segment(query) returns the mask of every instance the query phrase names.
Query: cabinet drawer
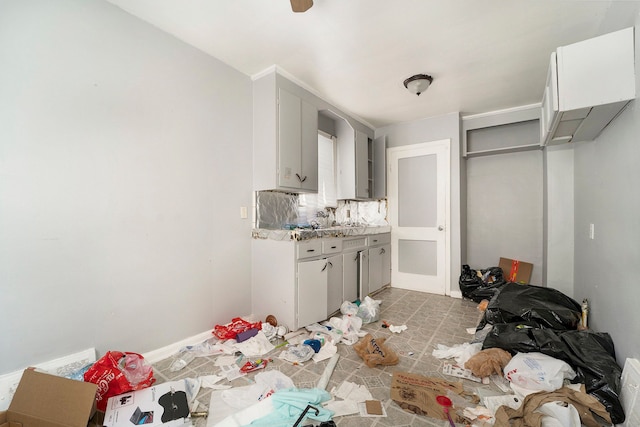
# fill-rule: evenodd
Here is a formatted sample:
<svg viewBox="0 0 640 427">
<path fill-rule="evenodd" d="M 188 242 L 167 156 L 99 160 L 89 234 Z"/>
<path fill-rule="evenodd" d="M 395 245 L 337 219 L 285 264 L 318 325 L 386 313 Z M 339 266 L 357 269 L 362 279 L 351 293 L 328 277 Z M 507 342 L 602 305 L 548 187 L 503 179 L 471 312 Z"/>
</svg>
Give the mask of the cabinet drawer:
<svg viewBox="0 0 640 427">
<path fill-rule="evenodd" d="M 322 241 L 318 239 L 316 239 L 305 242 L 298 243 L 297 248 L 297 259 L 312 258 L 310 257 L 320 256 L 322 253 Z"/>
<path fill-rule="evenodd" d="M 359 238 L 351 239 L 347 239 L 343 240 L 342 245 L 343 250 L 356 249 L 366 249 L 367 245 L 367 238 L 365 237 L 361 237 Z"/>
<path fill-rule="evenodd" d="M 342 240 L 338 238 L 333 238 L 335 239 L 327 239 L 323 240 L 322 245 L 322 253 L 325 254 L 329 254 L 338 253 L 342 251 Z"/>
<path fill-rule="evenodd" d="M 391 242 L 390 233 L 382 233 L 384 234 L 373 235 L 369 236 L 369 246 L 373 246 L 390 243 Z"/>
</svg>

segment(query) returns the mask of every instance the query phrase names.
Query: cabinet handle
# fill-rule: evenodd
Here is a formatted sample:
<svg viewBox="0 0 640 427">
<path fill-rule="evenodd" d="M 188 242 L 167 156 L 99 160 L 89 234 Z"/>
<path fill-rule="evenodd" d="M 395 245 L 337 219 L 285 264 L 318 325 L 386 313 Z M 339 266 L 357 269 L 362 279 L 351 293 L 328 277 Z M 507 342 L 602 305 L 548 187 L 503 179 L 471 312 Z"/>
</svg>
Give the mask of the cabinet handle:
<svg viewBox="0 0 640 427">
<path fill-rule="evenodd" d="M 384 254 L 386 252 L 384 248 L 381 248 L 380 253 L 380 254 Z"/>
<path fill-rule="evenodd" d="M 310 253 L 311 252 L 315 252 L 315 249 L 308 249 L 306 252 Z"/>
<path fill-rule="evenodd" d="M 333 268 L 333 264 L 329 261 L 328 260 L 328 264 L 330 268 Z"/>
<path fill-rule="evenodd" d="M 356 255 L 353 261 L 356 262 L 354 261 L 358 261 L 359 257 L 360 256 L 356 254 Z"/>
<path fill-rule="evenodd" d="M 329 264 L 329 262 L 327 262 L 327 264 L 326 262 L 324 266 L 321 271 L 322 272 L 324 272 L 327 268 Z"/>
<path fill-rule="evenodd" d="M 301 177 L 297 172 L 296 175 L 297 177 L 301 183 L 305 181 L 307 178 L 307 176 Z"/>
<path fill-rule="evenodd" d="M 336 247 L 338 246 L 332 246 L 329 248 L 334 249 L 338 248 Z"/>
<path fill-rule="evenodd" d="M 373 243 L 377 243 L 378 241 L 379 240 L 375 239 L 374 238 Z"/>
</svg>

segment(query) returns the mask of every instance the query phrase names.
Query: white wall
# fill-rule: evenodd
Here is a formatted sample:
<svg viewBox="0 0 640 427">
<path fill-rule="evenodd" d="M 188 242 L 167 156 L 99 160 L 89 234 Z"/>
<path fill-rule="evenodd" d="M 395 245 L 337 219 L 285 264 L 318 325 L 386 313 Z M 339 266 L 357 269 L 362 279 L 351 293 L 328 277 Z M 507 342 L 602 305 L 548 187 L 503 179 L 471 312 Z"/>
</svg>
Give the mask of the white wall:
<svg viewBox="0 0 640 427">
<path fill-rule="evenodd" d="M 541 150 L 528 151 L 471 158 L 466 159 L 467 169 L 467 262 L 473 269 L 482 269 L 498 265 L 500 257 L 511 258 L 534 264 L 530 284 L 542 285 L 543 243 L 543 159 Z"/>
<path fill-rule="evenodd" d="M 595 141 L 575 144 L 574 148 L 575 176 L 575 269 L 575 298 L 580 301 L 588 297 L 590 305 L 589 323 L 593 329 L 611 334 L 616 347 L 617 360 L 622 365 L 627 357 L 640 358 L 640 352 L 640 284 L 638 269 L 640 262 L 640 191 L 638 187 L 640 180 L 640 109 L 637 98 L 611 123 Z M 636 65 L 640 56 L 640 18 L 636 17 L 635 29 Z M 595 224 L 595 239 L 589 239 L 589 224 Z M 636 72 L 636 88 L 640 88 L 640 73 Z"/>
<path fill-rule="evenodd" d="M 460 153 L 460 120 L 458 112 L 440 116 L 378 128 L 375 133 L 376 138 L 386 135 L 388 148 L 447 139 L 451 139 L 451 179 L 450 183 L 451 189 L 451 216 L 452 222 L 450 226 L 451 234 L 451 269 L 450 273 L 451 287 L 452 292 L 459 292 L 458 279 L 460 275 L 462 260 L 462 249 L 464 233 L 464 224 L 461 224 L 461 216 L 464 206 L 461 202 L 461 176 L 464 180 L 464 170 L 461 170 Z"/>
<path fill-rule="evenodd" d="M 574 297 L 574 277 L 573 272 L 574 260 L 574 161 L 573 144 L 556 145 L 545 148 L 546 200 L 547 200 L 545 210 L 547 231 L 545 240 L 546 250 L 546 281 L 546 286 L 557 289 L 570 297 Z"/>
<path fill-rule="evenodd" d="M 146 352 L 194 335 L 250 311 L 250 221 L 239 219 L 239 206 L 251 206 L 252 99 L 250 78 L 105 2 L 94 0 L 5 0 L 0 3 L 0 279 L 0 298 L 2 305 L 0 374 L 92 347 L 101 354 L 108 350 Z"/>
</svg>

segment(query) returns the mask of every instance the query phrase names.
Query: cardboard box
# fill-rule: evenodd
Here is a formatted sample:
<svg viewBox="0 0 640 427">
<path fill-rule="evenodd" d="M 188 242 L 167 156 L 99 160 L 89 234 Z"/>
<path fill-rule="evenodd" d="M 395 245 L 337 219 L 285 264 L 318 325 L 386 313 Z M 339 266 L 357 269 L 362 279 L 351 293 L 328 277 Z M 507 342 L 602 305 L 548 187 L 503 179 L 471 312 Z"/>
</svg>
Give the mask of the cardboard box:
<svg viewBox="0 0 640 427">
<path fill-rule="evenodd" d="M 390 393 L 390 397 L 402 408 L 407 411 L 426 416 L 443 420 L 447 419 L 442 407 L 436 402 L 436 397 L 440 395 L 446 396 L 448 389 L 457 394 L 461 394 L 465 391 L 461 382 L 452 383 L 439 378 L 427 377 L 406 372 L 395 371 L 393 374 Z M 456 417 L 452 410 L 451 416 L 456 422 Z"/>
<path fill-rule="evenodd" d="M 87 427 L 89 421 L 95 412 L 95 401 L 97 386 L 93 384 L 69 379 L 40 372 L 30 368 L 24 371 L 8 410 L 0 413 L 0 427 L 8 426 L 43 427 Z"/>
<path fill-rule="evenodd" d="M 508 282 L 513 282 L 523 284 L 529 284 L 530 282 L 533 266 L 533 264 L 522 261 L 505 258 L 500 257 L 499 266 L 503 271 L 504 279 Z"/>
<path fill-rule="evenodd" d="M 190 412 L 186 390 L 185 381 L 176 381 L 157 384 L 150 387 L 108 398 L 103 424 L 106 427 L 130 427 L 134 425 L 144 425 L 148 427 L 162 426 L 167 427 L 178 427 L 183 425 Z"/>
</svg>

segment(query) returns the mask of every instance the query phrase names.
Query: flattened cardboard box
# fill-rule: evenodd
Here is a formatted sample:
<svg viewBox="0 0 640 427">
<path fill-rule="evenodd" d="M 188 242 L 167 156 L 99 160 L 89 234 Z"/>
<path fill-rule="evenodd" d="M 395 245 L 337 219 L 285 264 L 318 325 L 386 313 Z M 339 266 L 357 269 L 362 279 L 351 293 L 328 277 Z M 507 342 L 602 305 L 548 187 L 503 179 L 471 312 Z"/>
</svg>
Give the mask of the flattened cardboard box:
<svg viewBox="0 0 640 427">
<path fill-rule="evenodd" d="M 9 426 L 50 427 L 86 427 L 95 411 L 95 399 L 97 387 L 95 384 L 73 380 L 36 371 L 32 369 L 26 369 L 23 374 L 7 412 L 0 412 L 0 427 Z"/>
<path fill-rule="evenodd" d="M 533 264 L 527 262 L 505 258 L 500 257 L 499 266 L 503 271 L 504 279 L 509 282 L 513 282 L 523 284 L 530 284 L 531 277 L 533 266 Z"/>
<path fill-rule="evenodd" d="M 461 382 L 452 383 L 442 379 L 423 376 L 406 372 L 401 372 L 397 371 L 393 373 L 390 393 L 390 397 L 403 409 L 417 414 L 439 419 L 447 419 L 442 407 L 436 402 L 436 396 L 441 395 L 446 395 L 448 390 L 450 390 L 457 394 L 463 393 L 464 389 Z M 452 410 L 451 416 L 455 417 Z"/>
</svg>

